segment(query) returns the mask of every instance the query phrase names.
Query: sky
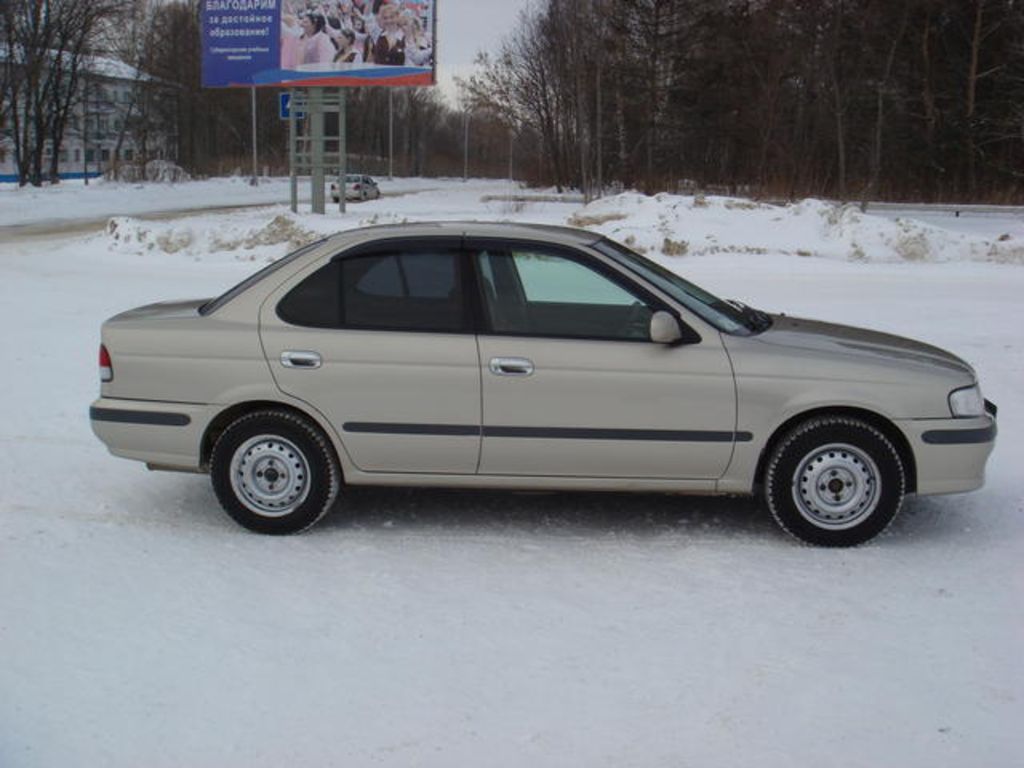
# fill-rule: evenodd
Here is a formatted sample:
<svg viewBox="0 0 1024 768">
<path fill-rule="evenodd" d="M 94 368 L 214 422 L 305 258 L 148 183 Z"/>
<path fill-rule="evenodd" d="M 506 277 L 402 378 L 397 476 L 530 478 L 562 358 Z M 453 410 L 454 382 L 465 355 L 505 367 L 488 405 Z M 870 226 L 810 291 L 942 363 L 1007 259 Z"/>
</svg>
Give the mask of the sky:
<svg viewBox="0 0 1024 768">
<path fill-rule="evenodd" d="M 437 0 L 438 18 L 438 84 L 454 106 L 456 91 L 453 80 L 456 75 L 465 76 L 472 71 L 472 64 L 479 50 L 492 51 L 499 46 L 502 38 L 512 30 L 520 12 L 530 4 L 530 0 Z"/>
</svg>

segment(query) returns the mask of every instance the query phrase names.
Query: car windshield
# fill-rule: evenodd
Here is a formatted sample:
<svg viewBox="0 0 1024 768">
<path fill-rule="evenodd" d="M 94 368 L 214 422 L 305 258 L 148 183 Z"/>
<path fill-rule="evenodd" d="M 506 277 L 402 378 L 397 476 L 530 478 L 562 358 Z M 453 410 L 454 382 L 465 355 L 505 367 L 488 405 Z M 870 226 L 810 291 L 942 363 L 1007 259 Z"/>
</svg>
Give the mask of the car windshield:
<svg viewBox="0 0 1024 768">
<path fill-rule="evenodd" d="M 356 175 L 347 175 L 346 178 L 346 183 L 350 184 L 359 183 L 363 181 L 363 177 Z"/>
<path fill-rule="evenodd" d="M 263 279 L 305 254 L 320 246 L 328 238 L 323 238 L 302 247 L 273 262 L 236 285 L 218 297 L 206 303 L 199 308 L 199 313 L 204 316 L 214 312 Z"/>
<path fill-rule="evenodd" d="M 620 265 L 648 281 L 720 331 L 734 335 L 750 335 L 766 330 L 772 322 L 768 315 L 737 302 L 723 300 L 717 297 L 658 264 L 611 240 L 604 239 L 594 244 L 594 248 Z"/>
</svg>

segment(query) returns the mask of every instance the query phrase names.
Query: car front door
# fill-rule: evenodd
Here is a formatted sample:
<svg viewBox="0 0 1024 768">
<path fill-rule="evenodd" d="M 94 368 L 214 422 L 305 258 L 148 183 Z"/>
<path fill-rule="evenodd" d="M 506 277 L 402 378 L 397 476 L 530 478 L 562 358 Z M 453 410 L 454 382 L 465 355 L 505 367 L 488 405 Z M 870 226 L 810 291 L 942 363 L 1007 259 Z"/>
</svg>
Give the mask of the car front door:
<svg viewBox="0 0 1024 768">
<path fill-rule="evenodd" d="M 735 440 L 736 399 L 731 367 L 718 333 L 705 333 L 699 342 L 674 347 L 649 341 L 649 321 L 660 302 L 587 253 L 541 245 L 480 243 L 472 248 L 482 300 L 484 328 L 479 336 L 483 403 L 481 474 L 694 480 L 708 484 L 725 472 Z"/>
<path fill-rule="evenodd" d="M 281 390 L 312 405 L 332 422 L 355 466 L 367 472 L 474 474 L 478 464 L 480 438 L 480 382 L 477 346 L 464 293 L 465 257 L 457 241 L 425 245 L 385 245 L 368 252 L 346 254 L 292 280 L 268 298 L 261 311 L 261 336 L 268 363 Z"/>
</svg>

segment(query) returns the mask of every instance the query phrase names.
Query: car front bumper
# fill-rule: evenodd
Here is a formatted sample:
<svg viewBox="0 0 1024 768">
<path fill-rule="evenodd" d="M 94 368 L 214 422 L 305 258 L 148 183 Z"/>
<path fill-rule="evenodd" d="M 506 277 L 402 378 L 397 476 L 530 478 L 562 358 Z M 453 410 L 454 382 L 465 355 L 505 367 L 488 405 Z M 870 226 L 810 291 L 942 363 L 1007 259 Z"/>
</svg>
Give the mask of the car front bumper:
<svg viewBox="0 0 1024 768">
<path fill-rule="evenodd" d="M 995 406 L 986 400 L 986 415 L 975 418 L 908 420 L 898 423 L 910 441 L 915 456 L 917 473 L 917 493 L 923 495 L 966 492 L 979 488 L 984 484 L 986 463 L 995 445 L 997 431 Z"/>
</svg>

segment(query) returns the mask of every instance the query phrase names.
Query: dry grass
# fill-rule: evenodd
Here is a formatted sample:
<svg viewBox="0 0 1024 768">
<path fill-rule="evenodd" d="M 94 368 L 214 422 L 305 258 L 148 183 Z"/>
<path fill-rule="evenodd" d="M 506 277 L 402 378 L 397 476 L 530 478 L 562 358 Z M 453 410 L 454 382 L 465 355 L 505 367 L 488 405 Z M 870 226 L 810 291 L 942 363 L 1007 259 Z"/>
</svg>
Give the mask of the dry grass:
<svg viewBox="0 0 1024 768">
<path fill-rule="evenodd" d="M 575 214 L 568 219 L 568 224 L 573 227 L 586 228 L 593 226 L 598 226 L 609 222 L 622 220 L 627 218 L 626 214 L 618 213 L 609 213 L 605 214 L 586 216 L 588 215 Z"/>
</svg>

